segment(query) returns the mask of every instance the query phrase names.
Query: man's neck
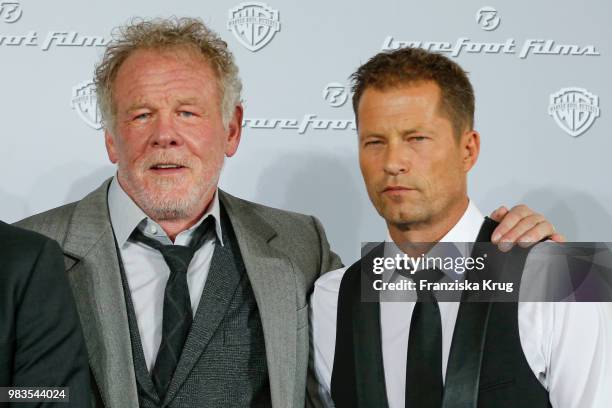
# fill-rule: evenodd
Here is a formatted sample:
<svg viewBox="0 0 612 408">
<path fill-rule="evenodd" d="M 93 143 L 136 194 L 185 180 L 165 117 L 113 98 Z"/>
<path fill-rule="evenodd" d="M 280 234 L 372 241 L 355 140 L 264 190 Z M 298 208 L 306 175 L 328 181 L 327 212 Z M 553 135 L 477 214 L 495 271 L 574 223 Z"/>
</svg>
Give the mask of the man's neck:
<svg viewBox="0 0 612 408">
<path fill-rule="evenodd" d="M 194 217 L 188 219 L 170 220 L 159 221 L 154 219 L 153 220 L 158 223 L 173 243 L 178 235 L 182 232 L 190 228 L 197 223 L 206 212 L 207 207 L 200 214 Z"/>
<path fill-rule="evenodd" d="M 191 216 L 173 219 L 158 220 L 152 217 L 149 217 L 159 224 L 164 231 L 173 243 L 178 235 L 182 232 L 190 228 L 199 222 L 206 212 L 212 209 L 213 202 L 215 195 L 216 189 L 214 189 L 202 199 L 202 202 L 206 203 L 201 209 L 200 211 Z"/>
<path fill-rule="evenodd" d="M 469 204 L 469 200 L 467 196 L 456 204 L 444 210 L 442 216 L 438 218 L 434 218 L 427 222 L 423 222 L 406 225 L 400 227 L 389 223 L 387 223 L 390 235 L 395 244 L 406 253 L 413 252 L 421 252 L 429 248 L 422 248 L 422 245 L 413 246 L 409 244 L 420 244 L 424 243 L 433 244 L 439 242 L 459 221 L 466 211 Z"/>
</svg>

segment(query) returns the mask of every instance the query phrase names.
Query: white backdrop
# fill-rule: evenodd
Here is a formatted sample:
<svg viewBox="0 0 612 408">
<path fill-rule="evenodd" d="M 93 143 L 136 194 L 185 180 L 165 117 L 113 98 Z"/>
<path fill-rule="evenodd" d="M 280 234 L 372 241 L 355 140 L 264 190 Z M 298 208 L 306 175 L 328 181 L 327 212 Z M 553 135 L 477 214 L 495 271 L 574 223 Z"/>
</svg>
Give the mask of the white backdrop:
<svg viewBox="0 0 612 408">
<path fill-rule="evenodd" d="M 344 87 L 351 72 L 379 50 L 408 44 L 441 51 L 457 60 L 470 74 L 477 97 L 476 128 L 482 133 L 482 154 L 470 177 L 470 195 L 485 213 L 502 204 L 526 203 L 544 214 L 572 240 L 612 241 L 611 139 L 607 108 L 612 96 L 611 61 L 612 27 L 609 22 L 612 6 L 607 0 L 561 1 L 403 1 L 381 0 L 376 2 L 269 0 L 265 3 L 232 1 L 182 1 L 175 5 L 163 0 L 106 1 L 58 0 L 53 2 L 0 0 L 1 150 L 0 218 L 8 222 L 78 199 L 114 173 L 105 153 L 102 130 L 96 130 L 95 96 L 87 86 L 112 28 L 136 16 L 198 16 L 220 34 L 235 53 L 245 87 L 245 127 L 238 155 L 226 162 L 221 184 L 228 192 L 253 201 L 319 216 L 326 228 L 333 247 L 348 264 L 357 257 L 361 241 L 383 238 L 386 229 L 367 198 L 357 164 L 356 141 L 349 95 Z M 235 20 L 235 31 L 229 30 L 230 13 Z"/>
</svg>

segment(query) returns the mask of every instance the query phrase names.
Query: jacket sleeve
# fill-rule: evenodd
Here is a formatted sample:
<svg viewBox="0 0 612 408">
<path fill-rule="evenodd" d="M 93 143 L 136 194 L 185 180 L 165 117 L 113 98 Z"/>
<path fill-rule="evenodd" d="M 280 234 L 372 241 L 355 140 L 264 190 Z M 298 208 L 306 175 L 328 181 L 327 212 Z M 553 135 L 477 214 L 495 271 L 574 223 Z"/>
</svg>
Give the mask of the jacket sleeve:
<svg viewBox="0 0 612 408">
<path fill-rule="evenodd" d="M 64 267 L 62 251 L 55 241 L 45 239 L 35 261 L 30 264 L 31 268 L 16 310 L 15 352 L 13 386 L 32 387 L 68 387 L 70 404 L 43 403 L 35 406 L 46 407 L 55 406 L 90 407 L 90 385 L 88 359 L 78 315 Z"/>
<path fill-rule="evenodd" d="M 322 274 L 343 267 L 342 261 L 338 255 L 330 249 L 330 246 L 325 233 L 323 226 L 317 218 L 313 216 L 312 218 L 317 232 L 319 237 L 321 258 L 321 265 L 320 274 Z"/>
<path fill-rule="evenodd" d="M 312 327 L 311 325 L 309 339 L 309 357 L 307 377 L 307 385 L 305 406 L 308 408 L 319 408 L 329 406 L 329 403 L 323 400 L 319 391 L 320 386 L 315 373 L 314 360 L 314 354 L 312 338 Z M 312 217 L 317 232 L 319 237 L 320 246 L 321 262 L 320 274 L 341 268 L 343 265 L 339 256 L 331 250 L 323 227 L 320 222 L 316 217 Z"/>
</svg>

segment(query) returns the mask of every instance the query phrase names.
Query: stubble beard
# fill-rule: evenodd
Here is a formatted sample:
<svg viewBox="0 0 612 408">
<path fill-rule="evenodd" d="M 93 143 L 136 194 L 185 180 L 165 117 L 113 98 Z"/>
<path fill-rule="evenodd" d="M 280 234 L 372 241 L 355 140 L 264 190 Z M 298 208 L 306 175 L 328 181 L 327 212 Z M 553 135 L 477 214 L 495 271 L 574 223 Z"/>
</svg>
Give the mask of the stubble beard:
<svg viewBox="0 0 612 408">
<path fill-rule="evenodd" d="M 417 226 L 426 224 L 431 221 L 431 215 L 427 208 L 419 208 L 415 205 L 414 207 L 405 209 L 403 208 L 382 208 L 379 212 L 388 224 L 392 225 L 397 229 L 401 231 L 408 231 L 415 228 Z"/>
</svg>

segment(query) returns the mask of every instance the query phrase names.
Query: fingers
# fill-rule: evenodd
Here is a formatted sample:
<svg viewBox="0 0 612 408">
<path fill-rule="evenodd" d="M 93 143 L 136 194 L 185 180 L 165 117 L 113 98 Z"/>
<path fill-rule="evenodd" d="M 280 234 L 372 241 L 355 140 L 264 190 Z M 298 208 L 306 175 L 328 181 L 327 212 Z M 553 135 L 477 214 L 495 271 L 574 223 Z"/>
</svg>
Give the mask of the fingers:
<svg viewBox="0 0 612 408">
<path fill-rule="evenodd" d="M 528 220 L 535 216 L 524 218 L 517 226 L 517 230 L 519 227 L 525 230 L 516 240 L 521 247 L 526 248 L 533 245 L 538 242 L 551 236 L 555 233 L 554 226 L 542 216 L 538 214 L 540 220 L 530 228 L 527 226 L 521 225 L 528 222 Z"/>
<path fill-rule="evenodd" d="M 566 242 L 567 242 L 567 240 L 565 236 L 559 233 L 555 233 L 549 238 L 553 241 L 561 243 Z"/>
<path fill-rule="evenodd" d="M 540 214 L 533 212 L 528 206 L 520 205 L 513 208 L 504 216 L 499 225 L 494 232 L 492 238 L 492 243 L 497 243 L 500 250 L 506 252 L 510 250 L 514 244 L 518 243 L 523 248 L 529 247 L 542 240 L 548 238 L 552 239 L 557 242 L 565 242 L 565 238 L 562 234 L 557 234 L 553 225 Z M 496 213 L 501 213 L 501 211 L 496 210 Z"/>
<path fill-rule="evenodd" d="M 492 218 L 501 224 L 494 230 L 492 236 L 492 242 L 497 243 L 501 241 L 506 236 L 521 220 L 531 215 L 535 214 L 531 209 L 524 205 L 517 205 L 509 211 L 502 207 L 494 212 L 492 215 L 499 214 L 503 214 L 503 217 L 499 219 Z M 514 237 L 518 239 L 518 235 Z M 502 209 L 506 211 L 499 211 Z"/>
<path fill-rule="evenodd" d="M 497 209 L 491 213 L 490 218 L 497 222 L 500 222 L 503 218 L 509 211 L 505 206 L 502 206 Z"/>
</svg>

